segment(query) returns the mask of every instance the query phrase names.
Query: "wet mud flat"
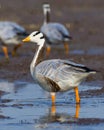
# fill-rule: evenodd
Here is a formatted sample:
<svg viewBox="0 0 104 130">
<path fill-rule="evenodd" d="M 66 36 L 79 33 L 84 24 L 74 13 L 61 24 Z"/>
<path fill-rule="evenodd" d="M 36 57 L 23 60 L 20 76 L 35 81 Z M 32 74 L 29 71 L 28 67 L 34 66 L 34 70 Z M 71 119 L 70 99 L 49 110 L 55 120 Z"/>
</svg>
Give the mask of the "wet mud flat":
<svg viewBox="0 0 104 130">
<path fill-rule="evenodd" d="M 83 55 L 78 53 L 81 51 L 71 51 L 67 59 L 71 59 L 73 61 L 77 61 L 77 63 L 81 63 L 85 64 L 90 67 L 98 70 L 97 74 L 91 76 L 86 79 L 79 87 L 79 91 L 81 99 L 81 102 L 79 106 L 75 104 L 75 96 L 73 90 L 68 92 L 62 93 L 58 93 L 57 96 L 56 105 L 54 106 L 51 105 L 50 95 L 39 87 L 39 85 L 35 82 L 33 80 L 30 74 L 30 70 L 29 66 L 35 51 L 30 45 L 31 53 L 27 48 L 27 44 L 22 48 L 24 53 L 18 52 L 20 56 L 14 57 L 10 56 L 10 62 L 6 63 L 2 56 L 0 68 L 1 68 L 0 72 L 0 127 L 3 130 L 11 129 L 12 130 L 29 130 L 27 129 L 34 130 L 52 130 L 61 129 L 59 130 L 68 129 L 73 129 L 78 130 L 76 129 L 95 130 L 103 130 L 104 126 L 104 73 L 102 64 L 104 64 L 104 58 L 103 54 L 89 54 L 84 51 Z M 66 58 L 62 51 L 64 49 L 56 49 L 54 54 L 52 53 L 49 58 L 54 58 L 56 53 L 59 57 Z M 57 111 L 52 113 L 52 109 Z M 57 50 L 60 54 L 58 55 Z M 27 50 L 27 53 L 24 52 Z"/>
<path fill-rule="evenodd" d="M 104 108 L 104 87 L 101 86 L 104 82 L 100 81 L 93 82 L 86 82 L 79 86 L 79 90 L 81 98 L 81 104 L 75 104 L 74 94 L 73 91 L 71 91 L 64 93 L 58 93 L 57 96 L 56 105 L 52 107 L 49 94 L 41 89 L 38 84 L 29 82 L 23 82 L 19 81 L 11 82 L 3 81 L 3 79 L 0 83 L 0 93 L 1 97 L 0 102 L 0 125 L 2 129 L 3 130 L 9 129 L 14 130 L 20 129 L 21 130 L 26 130 L 31 129 L 29 130 L 38 129 L 52 130 L 61 129 L 76 129 L 74 130 L 81 129 L 86 129 L 84 130 L 91 129 L 96 130 L 98 129 L 103 130 L 104 126 L 104 116 L 103 112 Z"/>
<path fill-rule="evenodd" d="M 59 22 L 63 24 L 67 27 L 71 34 L 73 38 L 69 45 L 69 54 L 67 57 L 64 52 L 63 45 L 60 47 L 54 48 L 53 47 L 51 52 L 52 52 L 48 58 L 49 59 L 55 58 L 59 58 L 71 60 L 77 63 L 84 64 L 88 66 L 101 72 L 94 76 L 94 79 L 100 80 L 104 80 L 104 37 L 103 39 L 104 33 L 103 25 L 104 21 L 104 1 L 102 0 L 98 1 L 98 0 L 79 1 L 71 0 L 65 0 L 65 2 L 61 1 L 60 4 L 51 0 L 47 0 L 50 4 L 52 9 L 51 14 L 51 21 L 54 22 Z M 43 23 L 43 17 L 42 4 L 47 1 L 43 0 L 38 0 L 40 1 L 34 0 L 23 0 L 22 2 L 17 0 L 12 0 L 8 3 L 4 0 L 5 1 L 0 0 L 0 7 L 1 15 L 0 20 L 3 21 L 7 20 L 16 22 L 26 28 L 28 32 L 32 32 L 34 30 L 39 30 L 39 29 Z M 12 57 L 10 53 L 13 47 L 11 46 L 10 45 L 9 50 L 10 62 L 8 63 L 5 62 L 4 56 L 1 47 L 0 50 L 0 79 L 4 79 L 8 81 L 20 80 L 29 81 L 33 82 L 29 71 L 29 67 L 35 51 L 35 47 L 33 44 L 29 43 L 24 43 L 22 47 L 18 50 L 18 56 L 16 57 Z"/>
<path fill-rule="evenodd" d="M 47 59 L 58 58 L 66 59 L 71 60 L 78 63 L 84 64 L 93 69 L 98 70 L 97 74 L 89 77 L 79 86 L 79 91 L 81 98 L 81 104 L 76 106 L 75 102 L 73 90 L 68 92 L 62 93 L 58 93 L 57 96 L 56 105 L 51 107 L 50 95 L 46 92 L 42 90 L 36 82 L 34 82 L 30 74 L 30 70 L 29 66 L 34 55 L 35 49 L 34 45 L 30 43 L 23 44 L 23 46 L 18 50 L 18 54 L 16 57 L 12 57 L 11 54 L 12 46 L 9 47 L 9 52 L 10 60 L 8 64 L 5 60 L 1 48 L 0 49 L 0 130 L 8 130 L 6 129 L 15 130 L 44 130 L 58 130 L 56 129 L 64 130 L 62 129 L 70 130 L 68 129 L 75 130 L 81 129 L 88 130 L 104 130 L 104 41 L 104 31 L 103 27 L 104 19 L 104 0 L 96 1 L 98 0 L 79 1 L 71 0 L 59 1 L 54 2 L 50 0 L 50 3 L 54 9 L 51 14 L 52 20 L 57 22 L 61 21 L 61 23 L 65 24 L 70 30 L 74 40 L 70 42 L 70 49 L 68 57 L 65 55 L 63 47 L 64 46 L 52 48 L 52 52 Z M 2 1 L 0 0 L 0 8 L 1 14 L 0 20 L 7 20 L 14 21 L 22 25 L 30 32 L 34 30 L 39 30 L 39 28 L 42 24 L 43 20 L 42 3 L 46 1 L 36 0 L 28 0 L 22 1 L 16 0 L 12 0 L 7 4 L 6 0 Z"/>
</svg>

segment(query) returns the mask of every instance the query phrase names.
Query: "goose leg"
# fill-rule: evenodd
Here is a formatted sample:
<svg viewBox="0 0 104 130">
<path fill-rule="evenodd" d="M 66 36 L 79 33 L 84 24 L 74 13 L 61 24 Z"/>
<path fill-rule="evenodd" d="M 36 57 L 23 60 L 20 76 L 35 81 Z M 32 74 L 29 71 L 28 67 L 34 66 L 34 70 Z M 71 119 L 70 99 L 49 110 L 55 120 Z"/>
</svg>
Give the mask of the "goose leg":
<svg viewBox="0 0 104 130">
<path fill-rule="evenodd" d="M 2 46 L 2 49 L 7 60 L 8 58 L 9 60 L 8 50 L 7 46 Z"/>
<path fill-rule="evenodd" d="M 50 46 L 46 46 L 46 56 L 49 56 L 51 49 L 51 47 Z"/>
<path fill-rule="evenodd" d="M 76 107 L 75 118 L 78 118 L 79 117 L 80 105 L 81 104 L 76 104 Z"/>
<path fill-rule="evenodd" d="M 12 52 L 12 56 L 16 56 L 16 52 L 18 48 L 22 46 L 22 44 L 17 44 L 19 45 L 15 45 Z"/>
<path fill-rule="evenodd" d="M 78 103 L 80 103 L 80 99 L 79 94 L 78 87 L 76 87 L 74 88 L 76 99 L 76 103 L 80 104 Z"/>
<path fill-rule="evenodd" d="M 54 92 L 51 92 L 51 96 L 52 104 L 54 105 L 55 104 L 56 96 Z"/>
<path fill-rule="evenodd" d="M 51 115 L 55 115 L 56 113 L 56 107 L 57 106 L 53 105 L 51 107 Z"/>
<path fill-rule="evenodd" d="M 64 45 L 66 55 L 70 54 L 69 53 L 69 46 L 67 42 L 65 42 Z"/>
</svg>

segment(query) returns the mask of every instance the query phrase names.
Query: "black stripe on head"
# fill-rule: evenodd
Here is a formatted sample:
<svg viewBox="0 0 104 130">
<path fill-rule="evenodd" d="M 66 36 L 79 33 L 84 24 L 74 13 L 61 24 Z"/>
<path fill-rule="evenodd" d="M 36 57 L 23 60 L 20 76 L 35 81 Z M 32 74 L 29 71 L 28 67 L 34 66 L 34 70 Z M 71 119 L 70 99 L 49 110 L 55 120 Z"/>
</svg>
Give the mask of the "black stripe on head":
<svg viewBox="0 0 104 130">
<path fill-rule="evenodd" d="M 41 35 L 40 39 L 44 39 L 46 37 L 42 36 Z"/>
<path fill-rule="evenodd" d="M 39 31 L 37 32 L 32 36 L 35 36 L 39 34 L 41 32 Z"/>
</svg>

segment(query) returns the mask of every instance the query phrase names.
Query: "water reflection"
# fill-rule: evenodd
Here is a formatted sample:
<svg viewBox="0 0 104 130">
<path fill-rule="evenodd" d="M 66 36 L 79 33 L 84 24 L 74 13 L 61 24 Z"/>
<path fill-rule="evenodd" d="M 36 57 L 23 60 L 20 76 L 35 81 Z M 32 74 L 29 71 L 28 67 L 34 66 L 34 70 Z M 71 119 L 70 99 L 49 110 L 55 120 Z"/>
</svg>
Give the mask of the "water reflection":
<svg viewBox="0 0 104 130">
<path fill-rule="evenodd" d="M 17 90 L 21 89 L 27 85 L 27 82 L 22 82 L 18 81 L 14 82 L 9 82 L 4 80 L 0 80 L 0 91 L 3 91 L 5 93 L 16 93 L 17 91 Z"/>
<path fill-rule="evenodd" d="M 5 92 L 10 93 L 15 91 L 14 87 L 14 83 L 10 83 L 5 81 L 0 81 L 0 91 L 4 91 Z"/>
<path fill-rule="evenodd" d="M 70 115 L 67 113 L 60 113 L 56 112 L 56 106 L 54 105 L 51 106 L 51 108 L 49 108 L 49 112 L 47 113 L 48 114 L 41 117 L 40 118 L 38 121 L 38 123 L 36 124 L 39 124 L 34 127 L 38 127 L 39 129 L 39 127 L 43 128 L 48 126 L 48 124 L 53 123 L 73 123 L 77 122 L 77 121 L 79 117 L 80 105 L 78 104 L 76 104 L 75 112 L 74 115 Z"/>
</svg>

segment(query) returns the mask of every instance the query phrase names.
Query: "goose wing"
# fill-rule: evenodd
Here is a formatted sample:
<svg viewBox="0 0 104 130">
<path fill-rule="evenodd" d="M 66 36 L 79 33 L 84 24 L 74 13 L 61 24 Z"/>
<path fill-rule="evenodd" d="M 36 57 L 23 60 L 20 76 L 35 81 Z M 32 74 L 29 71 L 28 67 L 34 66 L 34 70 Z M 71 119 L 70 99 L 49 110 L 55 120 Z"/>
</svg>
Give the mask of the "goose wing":
<svg viewBox="0 0 104 130">
<path fill-rule="evenodd" d="M 46 39 L 49 43 L 53 43 L 58 44 L 63 41 L 64 41 L 64 38 L 61 32 L 62 31 L 59 31 L 53 23 L 49 23 L 44 25 L 41 27 L 41 32 L 45 35 Z"/>
<path fill-rule="evenodd" d="M 10 23 L 11 29 L 11 30 L 15 32 L 16 34 L 20 36 L 20 35 L 27 36 L 28 35 L 25 29 L 21 26 L 13 22 Z"/>
<path fill-rule="evenodd" d="M 25 35 L 26 34 L 26 30 L 24 28 L 13 22 L 5 21 L 7 22 L 0 22 L 0 37 L 2 40 L 6 40 L 14 37 L 18 35 Z"/>
<path fill-rule="evenodd" d="M 57 72 L 57 81 L 69 80 L 72 79 L 73 81 L 73 78 L 75 82 L 76 79 L 82 79 L 88 76 L 90 72 L 94 71 L 92 70 L 91 70 L 85 66 L 81 64 L 77 64 L 73 62 L 64 60 L 60 60 L 60 67 L 56 70 Z"/>
<path fill-rule="evenodd" d="M 64 37 L 69 37 L 70 35 L 69 31 L 67 30 L 65 26 L 59 23 L 53 23 L 54 26 L 61 32 Z"/>
<path fill-rule="evenodd" d="M 44 61 L 39 64 L 37 69 L 39 73 L 40 73 L 44 76 L 56 82 L 63 80 L 66 80 L 73 76 L 79 76 L 85 74 L 83 73 L 87 73 L 91 71 L 91 70 L 86 67 L 83 65 L 74 63 L 74 62 L 63 60 L 57 59 L 55 60 L 50 60 Z"/>
<path fill-rule="evenodd" d="M 35 73 L 38 81 L 41 82 L 41 85 L 46 86 L 44 88 L 49 91 L 55 91 L 53 92 L 61 91 L 65 91 L 73 88 L 74 87 L 79 85 L 81 81 L 85 78 L 92 72 L 96 73 L 94 72 L 96 71 L 91 70 L 83 65 L 74 63 L 70 61 L 63 60 L 57 59 L 54 60 L 50 60 L 44 61 L 37 65 L 36 69 Z"/>
</svg>

